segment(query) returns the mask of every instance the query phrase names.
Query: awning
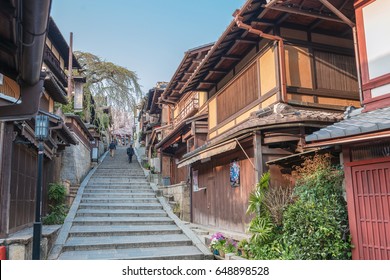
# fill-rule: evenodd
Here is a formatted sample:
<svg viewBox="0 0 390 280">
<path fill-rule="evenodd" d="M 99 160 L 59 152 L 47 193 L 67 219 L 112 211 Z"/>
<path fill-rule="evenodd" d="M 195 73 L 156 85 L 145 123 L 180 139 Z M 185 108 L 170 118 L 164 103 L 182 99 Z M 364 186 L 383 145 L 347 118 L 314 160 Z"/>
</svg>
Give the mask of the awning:
<svg viewBox="0 0 390 280">
<path fill-rule="evenodd" d="M 228 142 L 227 142 L 211 147 L 204 150 L 199 153 L 195 154 L 194 155 L 179 162 L 178 167 L 179 168 L 189 165 L 197 161 L 208 158 L 235 149 L 237 144 L 236 140 L 235 139 Z"/>
</svg>

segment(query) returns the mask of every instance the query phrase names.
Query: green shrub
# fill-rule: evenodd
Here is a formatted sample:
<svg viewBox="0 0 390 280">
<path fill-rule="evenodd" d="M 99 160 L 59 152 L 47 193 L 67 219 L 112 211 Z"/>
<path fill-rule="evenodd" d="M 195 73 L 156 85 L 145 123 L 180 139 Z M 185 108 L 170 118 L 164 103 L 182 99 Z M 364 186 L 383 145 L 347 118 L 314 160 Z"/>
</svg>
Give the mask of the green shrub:
<svg viewBox="0 0 390 280">
<path fill-rule="evenodd" d="M 349 235 L 348 220 L 346 203 L 343 197 L 342 185 L 343 175 L 340 169 L 332 167 L 329 156 L 324 156 L 316 155 L 314 158 L 306 160 L 304 165 L 299 170 L 299 177 L 294 192 L 296 199 L 295 203 L 289 206 L 284 213 L 283 222 L 283 239 L 285 244 L 295 259 L 349 259 L 351 256 L 351 245 Z"/>
<path fill-rule="evenodd" d="M 285 260 L 300 259 L 351 259 L 351 245 L 349 233 L 347 210 L 342 188 L 343 174 L 340 169 L 332 166 L 329 155 L 315 155 L 314 157 L 306 159 L 303 165 L 296 169 L 298 179 L 293 194 L 291 188 L 285 187 L 269 187 L 269 175 L 265 174 L 260 181 L 255 190 L 251 193 L 247 212 L 255 215 L 249 225 L 249 232 L 253 234 L 248 244 L 244 244 L 242 252 L 246 254 L 250 259 L 281 259 Z"/>
<path fill-rule="evenodd" d="M 69 208 L 65 205 L 66 193 L 66 189 L 64 185 L 57 183 L 50 183 L 48 192 L 49 206 L 49 214 L 43 218 L 43 224 L 49 225 L 58 224 L 63 224 L 67 214 Z"/>
</svg>

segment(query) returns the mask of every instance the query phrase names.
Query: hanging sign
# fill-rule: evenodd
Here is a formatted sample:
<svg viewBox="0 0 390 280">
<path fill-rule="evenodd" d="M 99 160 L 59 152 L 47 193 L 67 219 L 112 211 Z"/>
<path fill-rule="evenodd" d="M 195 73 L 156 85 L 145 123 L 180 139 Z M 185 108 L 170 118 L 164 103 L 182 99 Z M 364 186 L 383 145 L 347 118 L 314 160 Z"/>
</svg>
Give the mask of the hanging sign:
<svg viewBox="0 0 390 280">
<path fill-rule="evenodd" d="M 230 164 L 230 183 L 232 187 L 239 187 L 240 183 L 240 168 L 239 161 L 237 160 L 232 160 Z"/>
</svg>

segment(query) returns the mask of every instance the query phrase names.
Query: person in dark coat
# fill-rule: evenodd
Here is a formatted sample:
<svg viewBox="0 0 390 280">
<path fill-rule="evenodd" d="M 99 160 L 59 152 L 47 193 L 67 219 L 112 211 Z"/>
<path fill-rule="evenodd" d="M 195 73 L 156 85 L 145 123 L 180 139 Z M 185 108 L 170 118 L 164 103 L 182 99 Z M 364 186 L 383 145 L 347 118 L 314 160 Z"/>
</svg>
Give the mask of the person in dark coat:
<svg viewBox="0 0 390 280">
<path fill-rule="evenodd" d="M 110 156 L 113 157 L 114 157 L 116 148 L 116 145 L 114 141 L 111 141 L 110 146 L 109 144 Z"/>
<path fill-rule="evenodd" d="M 132 161 L 132 158 L 134 154 L 134 150 L 131 144 L 127 149 L 127 156 L 128 154 L 129 163 L 133 162 Z"/>
</svg>

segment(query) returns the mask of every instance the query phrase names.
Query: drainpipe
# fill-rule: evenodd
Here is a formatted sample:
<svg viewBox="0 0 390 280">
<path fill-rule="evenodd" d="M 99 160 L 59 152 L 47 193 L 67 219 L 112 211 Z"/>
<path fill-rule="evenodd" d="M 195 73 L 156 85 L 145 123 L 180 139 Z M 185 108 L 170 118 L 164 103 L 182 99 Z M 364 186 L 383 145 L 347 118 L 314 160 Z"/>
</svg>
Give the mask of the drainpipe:
<svg viewBox="0 0 390 280">
<path fill-rule="evenodd" d="M 357 68 L 357 75 L 358 85 L 359 95 L 361 104 L 362 106 L 363 96 L 362 85 L 360 69 L 360 62 L 358 45 L 357 38 L 357 32 L 355 23 L 353 22 L 327 0 L 318 0 L 346 24 L 352 28 L 355 57 L 355 61 Z"/>
<path fill-rule="evenodd" d="M 282 102 L 287 103 L 286 75 L 285 57 L 284 48 L 284 44 L 283 39 L 279 36 L 272 35 L 265 33 L 260 30 L 252 28 L 251 26 L 246 24 L 242 22 L 241 10 L 237 9 L 233 15 L 236 23 L 239 28 L 246 30 L 251 33 L 258 35 L 258 36 L 269 40 L 276 41 L 278 44 L 279 61 L 280 75 L 280 83 L 281 89 L 279 98 Z"/>
</svg>

